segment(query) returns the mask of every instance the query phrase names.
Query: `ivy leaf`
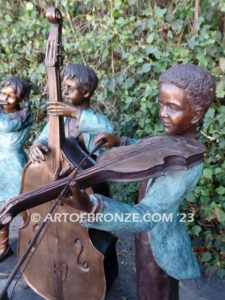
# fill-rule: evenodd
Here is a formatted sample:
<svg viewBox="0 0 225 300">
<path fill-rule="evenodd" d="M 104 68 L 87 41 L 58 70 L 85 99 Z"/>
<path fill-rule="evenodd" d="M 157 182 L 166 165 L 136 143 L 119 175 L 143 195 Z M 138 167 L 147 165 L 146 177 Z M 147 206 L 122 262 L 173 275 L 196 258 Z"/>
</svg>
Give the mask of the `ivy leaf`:
<svg viewBox="0 0 225 300">
<path fill-rule="evenodd" d="M 115 7 L 118 8 L 121 6 L 122 2 L 121 0 L 114 0 Z"/>
<path fill-rule="evenodd" d="M 155 35 L 154 33 L 150 33 L 147 38 L 147 40 L 146 40 L 148 44 L 151 44 L 153 42 Z"/>
<path fill-rule="evenodd" d="M 195 202 L 196 201 L 195 196 L 195 195 L 193 192 L 191 193 L 186 197 L 187 201 L 191 202 Z"/>
<path fill-rule="evenodd" d="M 199 43 L 197 39 L 197 35 L 196 34 L 194 35 L 189 39 L 187 40 L 188 46 L 189 46 L 192 51 L 197 44 L 198 46 L 198 42 Z"/>
<path fill-rule="evenodd" d="M 218 208 L 218 219 L 221 224 L 225 224 L 225 213 L 222 209 Z"/>
<path fill-rule="evenodd" d="M 199 236 L 199 234 L 202 230 L 200 226 L 196 225 L 195 224 L 192 228 L 192 231 L 194 235 Z"/>
<path fill-rule="evenodd" d="M 142 68 L 142 72 L 145 73 L 149 72 L 150 70 L 150 64 L 146 63 L 145 63 Z"/>
<path fill-rule="evenodd" d="M 177 20 L 173 22 L 172 22 L 171 26 L 173 30 L 178 32 L 182 30 L 183 20 Z"/>
<path fill-rule="evenodd" d="M 206 118 L 213 118 L 215 114 L 215 109 L 213 108 L 209 108 L 209 109 L 206 114 L 205 117 Z"/>
<path fill-rule="evenodd" d="M 127 89 L 133 86 L 133 85 L 135 81 L 133 78 L 130 78 L 126 79 L 126 80 L 124 85 L 126 89 Z"/>
<path fill-rule="evenodd" d="M 225 194 L 225 187 L 221 186 L 220 186 L 215 190 L 217 194 L 221 195 Z"/>
<path fill-rule="evenodd" d="M 210 252 L 204 252 L 201 259 L 202 262 L 208 262 L 210 260 L 212 256 Z"/>
<path fill-rule="evenodd" d="M 225 278 L 225 269 L 222 269 L 218 270 L 216 274 L 222 279 Z"/>
<path fill-rule="evenodd" d="M 212 178 L 212 174 L 213 174 L 211 169 L 207 168 L 206 167 L 203 171 L 203 176 L 208 179 L 211 179 Z"/>
<path fill-rule="evenodd" d="M 160 9 L 158 6 L 154 11 L 156 17 L 162 18 L 166 12 L 168 10 L 166 9 Z"/>
</svg>

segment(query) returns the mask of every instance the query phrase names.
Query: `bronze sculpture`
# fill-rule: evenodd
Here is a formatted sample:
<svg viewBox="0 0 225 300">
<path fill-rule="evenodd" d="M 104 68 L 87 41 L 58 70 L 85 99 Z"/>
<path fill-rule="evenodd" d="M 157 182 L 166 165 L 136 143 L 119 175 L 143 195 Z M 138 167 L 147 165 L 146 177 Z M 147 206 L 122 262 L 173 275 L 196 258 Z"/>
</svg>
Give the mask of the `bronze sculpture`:
<svg viewBox="0 0 225 300">
<path fill-rule="evenodd" d="M 0 206 L 3 205 L 7 198 L 18 195 L 19 193 L 20 186 L 23 168 L 27 161 L 27 157 L 23 149 L 25 143 L 29 133 L 32 123 L 32 118 L 30 113 L 29 104 L 30 85 L 27 81 L 18 77 L 14 76 L 6 79 L 1 83 L 0 104 Z M 5 226 L 0 232 L 0 263 L 13 253 L 8 243 L 9 226 Z"/>
<path fill-rule="evenodd" d="M 89 186 L 91 181 L 95 183 L 106 180 L 119 181 L 135 181 L 150 178 L 155 178 L 149 181 L 146 191 L 147 194 L 142 201 L 133 208 L 129 206 L 99 195 L 89 196 L 82 192 L 73 185 L 71 186 L 72 196 L 63 200 L 68 204 L 76 209 L 83 211 L 104 213 L 110 211 L 137 213 L 141 216 L 146 212 L 172 212 L 174 216 L 174 221 L 164 226 L 160 222 L 157 226 L 153 223 L 148 222 L 132 223 L 121 226 L 121 222 L 113 222 L 109 223 L 99 222 L 83 223 L 84 226 L 109 230 L 131 232 L 136 233 L 149 231 L 154 260 L 152 258 L 147 234 L 141 233 L 136 236 L 137 250 L 151 256 L 137 255 L 138 285 L 138 298 L 143 299 L 178 299 L 178 279 L 195 277 L 200 274 L 190 247 L 190 242 L 179 220 L 178 210 L 177 206 L 187 193 L 193 189 L 199 178 L 201 171 L 204 149 L 196 138 L 195 130 L 197 122 L 203 117 L 215 95 L 215 86 L 210 74 L 200 67 L 190 65 L 176 66 L 170 69 L 160 77 L 160 95 L 159 100 L 161 104 L 160 113 L 167 134 L 148 138 L 136 144 L 105 152 L 99 159 L 97 166 L 81 172 L 76 178 L 76 182 L 82 187 Z M 18 213 L 22 206 L 31 206 L 46 202 L 46 195 L 53 199 L 70 178 L 64 178 L 55 183 L 11 200 L 1 211 L 1 223 L 7 222 L 7 217 L 13 216 Z M 148 278 L 158 278 L 154 290 L 150 290 L 150 282 L 145 283 Z M 119 145 L 121 141 L 125 144 L 139 142 L 128 138 L 115 139 Z M 173 236 L 182 238 L 183 244 L 179 244 L 179 238 L 173 239 Z M 194 83 L 191 87 L 187 85 L 187 81 Z M 168 241 L 169 248 L 162 247 Z M 150 266 L 146 268 L 148 264 L 145 259 L 149 259 Z M 106 134 L 103 138 L 110 142 Z M 173 78 L 174 82 L 168 83 Z M 149 203 L 149 197 L 153 198 Z M 32 198 L 34 203 L 29 202 Z M 160 197 L 160 193 L 165 195 Z M 153 261 L 157 259 L 157 264 Z"/>
<path fill-rule="evenodd" d="M 49 122 L 45 129 L 32 148 L 30 155 L 31 160 L 24 169 L 20 193 L 25 193 L 55 180 L 62 168 L 72 164 L 76 166 L 85 154 L 93 147 L 95 138 L 103 129 L 113 132 L 113 128 L 107 118 L 97 113 L 89 107 L 89 101 L 97 85 L 98 80 L 94 71 L 87 67 L 73 64 L 66 66 L 61 73 L 62 78 L 63 102 L 61 102 L 61 83 L 59 69 L 61 62 L 61 13 L 56 9 L 52 8 L 47 11 L 47 17 L 52 24 L 52 26 L 47 45 L 45 61 L 47 68 L 49 86 L 49 104 L 48 108 Z M 47 299 L 69 299 L 74 298 L 81 299 L 93 297 L 98 298 L 103 298 L 115 278 L 117 271 L 117 263 L 115 249 L 116 237 L 106 232 L 94 230 L 90 233 L 78 223 L 69 222 L 51 224 L 37 251 L 28 265 L 24 264 L 22 268 L 27 267 L 23 273 L 25 279 L 36 292 Z M 18 257 L 22 257 L 32 238 L 38 230 L 42 221 L 46 216 L 52 203 L 38 207 L 23 214 L 25 225 L 19 230 Z M 59 206 L 58 213 L 72 214 L 73 210 L 67 206 Z M 31 219 L 32 213 L 39 213 L 41 217 L 38 223 Z M 92 188 L 103 193 L 109 191 L 103 185 Z M 83 168 L 87 168 L 96 163 L 91 157 Z M 61 116 L 68 117 L 65 121 L 65 133 L 64 130 L 64 121 Z M 89 289 L 84 287 L 89 280 Z M 80 127 L 86 128 L 81 132 Z M 87 192 L 92 192 L 91 187 Z M 77 283 L 71 286 L 71 282 Z M 96 122 L 96 127 L 92 128 Z"/>
</svg>

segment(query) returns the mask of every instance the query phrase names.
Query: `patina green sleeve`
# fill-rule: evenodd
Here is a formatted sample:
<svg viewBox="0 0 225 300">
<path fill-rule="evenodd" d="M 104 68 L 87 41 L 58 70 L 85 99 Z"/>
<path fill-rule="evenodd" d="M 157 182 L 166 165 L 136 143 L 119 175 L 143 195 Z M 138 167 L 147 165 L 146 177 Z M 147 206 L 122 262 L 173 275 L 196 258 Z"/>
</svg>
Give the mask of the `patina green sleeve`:
<svg viewBox="0 0 225 300">
<path fill-rule="evenodd" d="M 94 142 L 96 138 L 99 133 L 106 132 L 112 134 L 114 130 L 113 126 L 110 122 L 107 117 L 94 111 L 92 108 L 87 108 L 89 109 L 82 110 L 81 116 L 79 121 L 78 128 L 79 132 L 82 133 L 87 151 L 90 153 L 95 146 Z M 48 145 L 48 125 L 47 123 L 39 137 L 34 141 L 36 142 L 40 142 L 46 145 Z M 100 151 L 98 151 L 94 154 L 98 155 Z"/>
<path fill-rule="evenodd" d="M 103 208 L 101 212 L 102 218 L 97 222 L 82 223 L 83 226 L 88 227 L 95 228 L 108 231 L 130 233 L 148 232 L 152 230 L 156 224 L 163 221 L 160 217 L 172 215 L 173 221 L 179 218 L 178 212 L 179 210 L 179 206 L 184 198 L 194 189 L 200 177 L 202 168 L 202 163 L 188 170 L 172 171 L 168 171 L 165 176 L 158 177 L 152 184 L 152 180 L 149 181 L 144 199 L 140 203 L 133 206 L 112 199 L 104 196 L 98 195 L 101 199 L 103 203 Z M 125 217 L 129 214 L 130 218 L 128 222 L 124 221 Z M 156 216 L 156 221 L 151 221 L 151 216 Z M 122 221 L 116 216 L 121 216 Z"/>
</svg>

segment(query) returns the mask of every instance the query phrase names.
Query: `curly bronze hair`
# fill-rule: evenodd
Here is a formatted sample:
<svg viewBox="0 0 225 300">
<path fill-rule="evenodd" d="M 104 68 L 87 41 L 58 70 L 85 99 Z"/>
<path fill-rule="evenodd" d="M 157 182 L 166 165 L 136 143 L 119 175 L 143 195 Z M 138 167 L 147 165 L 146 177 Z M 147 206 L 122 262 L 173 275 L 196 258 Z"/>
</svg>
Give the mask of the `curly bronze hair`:
<svg viewBox="0 0 225 300">
<path fill-rule="evenodd" d="M 196 65 L 190 64 L 182 64 L 180 65 L 174 66 L 165 71 L 160 77 L 158 81 L 159 85 L 164 84 L 162 83 L 172 84 L 180 88 L 184 89 L 186 97 L 190 101 L 192 106 L 193 112 L 197 110 L 203 110 L 202 118 L 206 112 L 212 102 L 215 98 L 215 83 L 212 77 L 208 71 L 201 67 Z"/>
</svg>

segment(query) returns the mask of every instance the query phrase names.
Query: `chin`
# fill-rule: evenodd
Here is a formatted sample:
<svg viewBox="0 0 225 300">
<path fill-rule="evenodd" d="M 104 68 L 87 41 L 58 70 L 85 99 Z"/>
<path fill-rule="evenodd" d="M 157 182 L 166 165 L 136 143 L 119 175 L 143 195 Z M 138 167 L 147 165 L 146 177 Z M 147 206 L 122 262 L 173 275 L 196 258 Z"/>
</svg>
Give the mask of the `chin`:
<svg viewBox="0 0 225 300">
<path fill-rule="evenodd" d="M 164 132 L 168 134 L 175 134 L 175 133 L 171 128 L 165 127 L 164 128 Z"/>
</svg>

